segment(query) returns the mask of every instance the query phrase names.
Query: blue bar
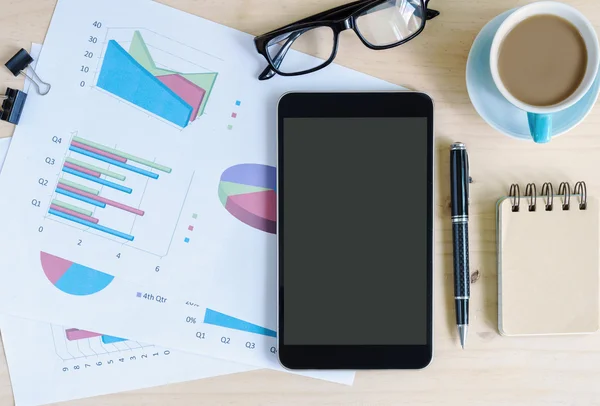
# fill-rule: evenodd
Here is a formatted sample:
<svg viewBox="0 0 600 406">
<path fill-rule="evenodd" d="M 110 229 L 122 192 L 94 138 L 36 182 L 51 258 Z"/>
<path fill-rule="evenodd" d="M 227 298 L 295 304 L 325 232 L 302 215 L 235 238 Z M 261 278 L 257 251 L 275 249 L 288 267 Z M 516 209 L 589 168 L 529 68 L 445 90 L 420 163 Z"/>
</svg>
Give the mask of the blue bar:
<svg viewBox="0 0 600 406">
<path fill-rule="evenodd" d="M 90 222 L 53 209 L 49 209 L 49 213 L 62 218 L 84 225 L 115 236 L 125 239 L 129 241 L 133 241 L 134 237 L 130 235 Z"/>
<path fill-rule="evenodd" d="M 116 337 L 114 336 L 102 335 L 101 340 L 104 344 L 111 344 L 119 342 L 127 341 L 127 339 Z"/>
<path fill-rule="evenodd" d="M 94 205 L 98 207 L 105 208 L 107 204 L 80 195 L 60 188 L 60 185 L 56 188 L 56 192 L 63 195 L 68 196 L 81 201 Z"/>
<path fill-rule="evenodd" d="M 72 151 L 97 159 L 101 161 L 106 162 L 111 164 L 143 175 L 154 179 L 158 179 L 159 175 L 145 170 L 134 166 L 123 163 L 101 155 L 79 148 L 71 145 L 69 149 Z"/>
<path fill-rule="evenodd" d="M 207 308 L 205 312 L 205 316 L 203 322 L 207 324 L 210 324 L 236 330 L 273 337 L 277 336 L 275 331 L 248 322 Z"/>
<path fill-rule="evenodd" d="M 63 167 L 62 170 L 67 173 L 89 180 L 103 185 L 109 187 L 113 188 L 126 193 L 131 193 L 133 189 L 126 187 L 122 186 L 113 182 L 108 181 L 100 178 L 95 177 L 73 169 L 67 167 Z"/>
<path fill-rule="evenodd" d="M 97 82 L 97 86 L 150 112 L 181 127 L 186 127 L 189 123 L 193 109 L 189 104 L 147 70 L 114 40 L 110 40 L 107 45 L 100 73 Z"/>
</svg>

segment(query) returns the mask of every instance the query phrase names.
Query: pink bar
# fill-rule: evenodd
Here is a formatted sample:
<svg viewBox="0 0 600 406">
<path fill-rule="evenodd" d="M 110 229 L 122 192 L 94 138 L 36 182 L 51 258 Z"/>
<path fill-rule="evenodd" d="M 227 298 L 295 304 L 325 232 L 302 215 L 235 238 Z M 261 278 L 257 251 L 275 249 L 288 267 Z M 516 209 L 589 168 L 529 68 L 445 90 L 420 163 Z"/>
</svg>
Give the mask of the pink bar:
<svg viewBox="0 0 600 406">
<path fill-rule="evenodd" d="M 84 330 L 74 329 L 68 329 L 65 331 L 67 339 L 70 341 L 78 340 L 100 336 L 103 334 L 101 334 L 92 332 Z"/>
<path fill-rule="evenodd" d="M 71 145 L 106 157 L 123 163 L 127 162 L 127 159 L 99 149 L 80 143 L 76 141 L 71 141 Z"/>
<path fill-rule="evenodd" d="M 77 165 L 72 164 L 68 162 L 65 162 L 64 165 L 65 167 L 82 172 L 95 177 L 100 177 L 100 173 L 95 171 L 84 168 Z"/>
<path fill-rule="evenodd" d="M 93 223 L 96 224 L 100 221 L 99 220 L 93 217 L 88 216 L 62 207 L 51 204 L 50 208 L 70 215 Z"/>
<path fill-rule="evenodd" d="M 144 211 L 125 205 L 121 203 L 98 196 L 92 194 L 63 184 L 58 183 L 57 187 L 86 197 L 106 204 L 140 216 L 144 216 Z"/>
</svg>

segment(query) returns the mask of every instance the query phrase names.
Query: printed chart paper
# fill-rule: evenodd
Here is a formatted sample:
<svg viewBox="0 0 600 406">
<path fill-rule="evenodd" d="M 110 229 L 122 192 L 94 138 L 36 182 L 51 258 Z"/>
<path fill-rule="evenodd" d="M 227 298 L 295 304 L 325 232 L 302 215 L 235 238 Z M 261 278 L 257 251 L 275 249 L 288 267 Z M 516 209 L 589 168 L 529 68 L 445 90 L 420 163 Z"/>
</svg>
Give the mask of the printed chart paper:
<svg viewBox="0 0 600 406">
<path fill-rule="evenodd" d="M 252 36 L 153 2 L 126 1 L 59 0 L 36 71 L 53 86 L 48 96 L 30 95 L 0 180 L 0 189 L 12 191 L 0 197 L 0 242 L 8 254 L 0 258 L 0 307 L 10 314 L 132 339 L 257 366 L 279 369 L 276 344 L 276 205 L 275 162 L 276 108 L 278 99 L 287 91 L 398 90 L 397 86 L 336 65 L 307 76 L 257 81 L 258 74 L 265 68 L 265 60 L 256 53 Z M 353 372 L 310 371 L 307 375 L 351 384 Z M 314 58 L 291 50 L 287 57 L 305 64 L 319 63 Z"/>
<path fill-rule="evenodd" d="M 134 341 L 99 335 L 83 330 L 61 327 L 45 323 L 7 316 L 0 316 L 0 323 L 3 342 L 16 406 L 34 406 L 156 386 L 252 370 L 253 368 L 228 361 L 171 350 Z"/>
<path fill-rule="evenodd" d="M 0 328 L 16 406 L 33 406 L 144 388 L 251 370 L 254 368 L 222 360 L 169 350 L 158 347 L 72 328 L 68 329 L 44 323 L 8 316 L 0 316 Z M 3 164 L 10 145 L 11 138 L 2 138 L 0 142 L 0 170 Z M 34 67 L 42 46 L 33 43 L 31 52 Z M 24 88 L 30 87 L 28 79 Z"/>
</svg>

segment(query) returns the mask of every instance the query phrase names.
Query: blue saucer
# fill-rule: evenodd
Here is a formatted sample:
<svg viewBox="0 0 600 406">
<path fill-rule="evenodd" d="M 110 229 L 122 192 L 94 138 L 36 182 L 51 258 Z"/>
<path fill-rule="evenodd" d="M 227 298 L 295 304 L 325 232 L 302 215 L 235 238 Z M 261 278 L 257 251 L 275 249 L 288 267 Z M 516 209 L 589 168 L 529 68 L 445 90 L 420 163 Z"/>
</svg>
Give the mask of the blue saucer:
<svg viewBox="0 0 600 406">
<path fill-rule="evenodd" d="M 475 39 L 469 54 L 466 69 L 466 76 L 467 90 L 472 103 L 479 115 L 491 126 L 503 134 L 519 139 L 533 141 L 529 131 L 526 113 L 509 103 L 501 94 L 496 87 L 492 78 L 489 64 L 491 43 L 496 32 L 500 25 L 514 10 L 510 10 L 499 15 L 486 24 Z M 600 74 L 583 98 L 571 107 L 553 115 L 553 137 L 558 136 L 572 129 L 583 120 L 593 107 L 598 97 L 600 89 Z"/>
</svg>

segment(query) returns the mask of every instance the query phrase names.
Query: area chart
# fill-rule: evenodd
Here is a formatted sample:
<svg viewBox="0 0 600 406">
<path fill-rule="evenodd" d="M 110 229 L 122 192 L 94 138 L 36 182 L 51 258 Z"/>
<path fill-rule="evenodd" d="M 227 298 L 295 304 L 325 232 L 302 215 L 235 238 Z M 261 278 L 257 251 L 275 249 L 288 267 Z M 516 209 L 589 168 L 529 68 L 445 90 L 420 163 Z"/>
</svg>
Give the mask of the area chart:
<svg viewBox="0 0 600 406">
<path fill-rule="evenodd" d="M 112 39 L 108 41 L 96 86 L 153 114 L 180 127 L 185 127 L 203 114 L 211 92 L 218 74 L 214 72 L 206 72 L 184 73 L 157 67 L 140 31 L 135 31 L 128 52 L 117 41 Z"/>
</svg>

